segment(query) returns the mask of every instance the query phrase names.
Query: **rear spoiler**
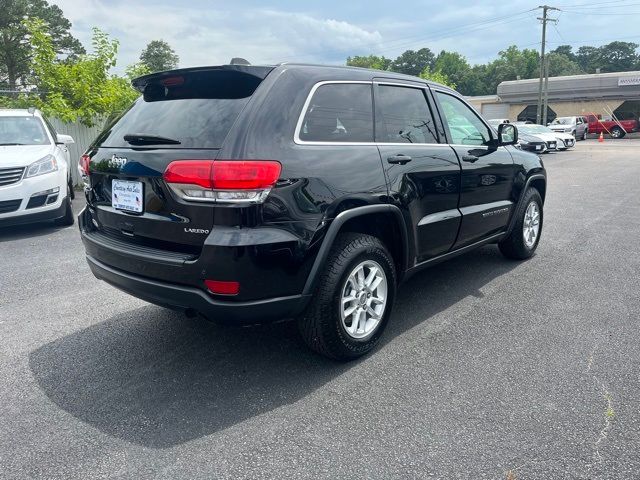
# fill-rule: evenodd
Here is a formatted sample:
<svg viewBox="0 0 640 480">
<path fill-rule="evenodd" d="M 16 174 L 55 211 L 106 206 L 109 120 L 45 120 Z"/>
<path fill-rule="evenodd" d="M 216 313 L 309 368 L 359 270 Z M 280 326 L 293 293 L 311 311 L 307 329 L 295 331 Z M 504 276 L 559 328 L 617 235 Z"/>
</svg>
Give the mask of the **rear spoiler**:
<svg viewBox="0 0 640 480">
<path fill-rule="evenodd" d="M 132 86 L 137 90 L 143 93 L 146 86 L 151 83 L 162 83 L 163 80 L 184 75 L 202 73 L 216 71 L 233 71 L 250 75 L 262 80 L 276 67 L 274 66 L 265 66 L 243 65 L 233 64 L 235 65 L 227 65 L 200 67 L 195 67 L 172 70 L 154 73 L 135 78 L 132 82 Z"/>
</svg>

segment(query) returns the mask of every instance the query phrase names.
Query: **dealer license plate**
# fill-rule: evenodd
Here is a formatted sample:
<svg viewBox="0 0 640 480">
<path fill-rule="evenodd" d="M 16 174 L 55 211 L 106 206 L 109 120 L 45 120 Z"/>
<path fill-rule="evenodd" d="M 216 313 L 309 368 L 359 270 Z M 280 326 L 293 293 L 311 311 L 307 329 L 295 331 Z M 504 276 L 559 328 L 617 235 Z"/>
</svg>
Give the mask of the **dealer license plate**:
<svg viewBox="0 0 640 480">
<path fill-rule="evenodd" d="M 114 179 L 112 182 L 112 207 L 116 209 L 121 210 L 138 213 L 143 212 L 143 186 L 142 182 L 121 180 Z"/>
</svg>

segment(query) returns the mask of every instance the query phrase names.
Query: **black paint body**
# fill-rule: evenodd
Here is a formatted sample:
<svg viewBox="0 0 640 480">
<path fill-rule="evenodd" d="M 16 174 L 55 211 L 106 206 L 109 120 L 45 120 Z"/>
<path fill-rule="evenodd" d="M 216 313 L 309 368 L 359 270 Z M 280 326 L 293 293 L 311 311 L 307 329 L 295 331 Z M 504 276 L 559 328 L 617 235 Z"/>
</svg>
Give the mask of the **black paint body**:
<svg viewBox="0 0 640 480">
<path fill-rule="evenodd" d="M 388 247 L 394 254 L 400 280 L 418 269 L 470 247 L 497 240 L 509 230 L 512 214 L 527 182 L 534 182 L 544 197 L 546 181 L 544 167 L 539 157 L 510 146 L 497 147 L 449 145 L 432 89 L 458 95 L 448 88 L 408 76 L 386 73 L 384 79 L 376 78 L 381 73 L 364 69 L 284 64 L 271 69 L 244 108 L 219 149 L 144 148 L 105 148 L 101 143 L 109 131 L 99 137 L 90 149 L 90 187 L 86 189 L 87 206 L 78 219 L 89 262 L 95 275 L 132 294 L 155 303 L 179 309 L 192 308 L 220 320 L 251 321 L 269 320 L 299 314 L 305 307 L 331 242 L 339 231 L 381 223 L 395 244 Z M 319 82 L 341 81 L 374 82 L 402 83 L 423 89 L 434 114 L 439 138 L 438 144 L 303 144 L 295 139 L 296 127 L 309 92 Z M 180 159 L 277 160 L 282 164 L 281 177 L 262 205 L 238 206 L 189 202 L 176 197 L 161 178 L 169 162 Z M 144 214 L 135 216 L 111 208 L 111 179 L 142 180 L 144 191 Z M 236 296 L 216 296 L 206 291 L 203 280 L 239 281 L 241 292 Z M 407 164 L 389 163 L 389 157 L 406 155 L 412 158 Z M 124 166 L 115 166 L 108 161 L 113 155 L 128 159 Z M 188 233 L 185 228 L 203 230 L 206 234 Z"/>
</svg>

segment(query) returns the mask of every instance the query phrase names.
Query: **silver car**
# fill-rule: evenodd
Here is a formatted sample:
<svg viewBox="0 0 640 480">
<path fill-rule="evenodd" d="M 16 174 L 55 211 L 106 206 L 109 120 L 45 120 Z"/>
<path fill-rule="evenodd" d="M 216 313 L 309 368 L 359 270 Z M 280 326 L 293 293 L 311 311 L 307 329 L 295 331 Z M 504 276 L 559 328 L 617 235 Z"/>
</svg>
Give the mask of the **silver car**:
<svg viewBox="0 0 640 480">
<path fill-rule="evenodd" d="M 588 132 L 588 124 L 585 117 L 579 116 L 572 116 L 568 117 L 558 117 L 551 122 L 548 126 L 550 129 L 556 132 L 567 133 L 573 135 L 576 140 L 586 140 Z"/>
</svg>

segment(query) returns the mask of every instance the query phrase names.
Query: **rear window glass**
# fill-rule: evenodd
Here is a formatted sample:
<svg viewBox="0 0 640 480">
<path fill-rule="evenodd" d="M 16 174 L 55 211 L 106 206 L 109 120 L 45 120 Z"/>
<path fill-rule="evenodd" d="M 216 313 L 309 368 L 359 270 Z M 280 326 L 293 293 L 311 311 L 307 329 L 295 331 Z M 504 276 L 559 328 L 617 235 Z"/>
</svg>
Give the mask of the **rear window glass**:
<svg viewBox="0 0 640 480">
<path fill-rule="evenodd" d="M 123 139 L 125 135 L 139 134 L 169 139 L 181 142 L 177 144 L 162 144 L 162 148 L 219 148 L 239 115 L 262 79 L 258 77 L 242 72 L 220 70 L 185 74 L 174 77 L 163 77 L 151 82 L 145 87 L 143 96 L 103 135 L 99 142 L 104 147 L 132 147 Z M 145 146 L 154 144 L 149 142 Z"/>
<path fill-rule="evenodd" d="M 422 89 L 407 87 L 380 85 L 379 90 L 379 102 L 382 115 L 380 133 L 378 140 L 383 143 L 438 143 L 433 117 Z"/>
<path fill-rule="evenodd" d="M 373 142 L 373 120 L 372 93 L 370 84 L 327 84 L 321 86 L 315 91 L 305 114 L 299 134 L 299 138 L 304 141 L 339 142 Z"/>
</svg>

